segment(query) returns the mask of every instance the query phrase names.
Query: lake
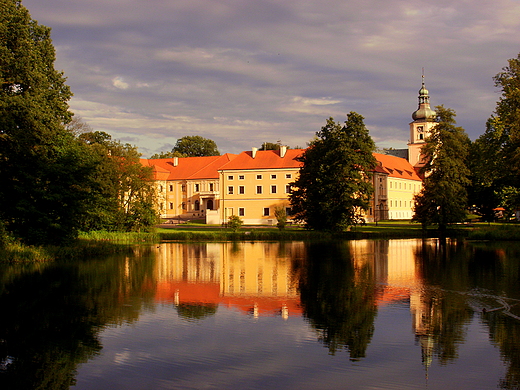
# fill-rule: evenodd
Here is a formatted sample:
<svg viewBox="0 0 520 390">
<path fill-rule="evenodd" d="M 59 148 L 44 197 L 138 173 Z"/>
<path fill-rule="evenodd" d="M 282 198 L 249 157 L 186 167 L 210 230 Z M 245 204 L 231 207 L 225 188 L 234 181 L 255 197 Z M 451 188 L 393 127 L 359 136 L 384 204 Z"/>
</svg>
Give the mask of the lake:
<svg viewBox="0 0 520 390">
<path fill-rule="evenodd" d="M 289 242 L 164 243 L 137 247 L 127 254 L 70 263 L 0 265 L 0 389 L 363 389 L 520 389 L 520 245 L 516 243 L 479 243 L 408 239 L 305 243 Z"/>
</svg>

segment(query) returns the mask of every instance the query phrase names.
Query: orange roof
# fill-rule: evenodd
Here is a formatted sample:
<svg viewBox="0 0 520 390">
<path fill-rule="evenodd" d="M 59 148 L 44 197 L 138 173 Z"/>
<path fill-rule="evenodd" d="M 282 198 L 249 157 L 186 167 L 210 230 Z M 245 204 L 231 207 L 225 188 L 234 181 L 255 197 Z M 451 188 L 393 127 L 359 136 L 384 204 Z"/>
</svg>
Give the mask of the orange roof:
<svg viewBox="0 0 520 390">
<path fill-rule="evenodd" d="M 406 159 L 394 156 L 376 153 L 373 154 L 376 159 L 381 165 L 378 167 L 376 167 L 376 171 L 381 172 L 387 173 L 389 176 L 404 179 L 421 181 L 421 178 L 417 174 L 413 167 Z"/>
<path fill-rule="evenodd" d="M 238 156 L 228 163 L 220 168 L 219 170 L 232 170 L 236 169 L 243 170 L 268 169 L 301 168 L 302 163 L 295 159 L 303 153 L 304 149 L 288 149 L 284 157 L 280 157 L 280 151 L 276 150 L 257 151 L 254 159 L 251 151 L 246 151 L 239 154 Z"/>
<path fill-rule="evenodd" d="M 178 180 L 201 179 L 215 179 L 219 178 L 218 171 L 219 168 L 233 159 L 236 155 L 227 153 L 220 156 L 194 157 L 176 158 L 154 159 L 141 159 L 141 163 L 146 166 L 152 166 L 155 180 Z"/>
</svg>

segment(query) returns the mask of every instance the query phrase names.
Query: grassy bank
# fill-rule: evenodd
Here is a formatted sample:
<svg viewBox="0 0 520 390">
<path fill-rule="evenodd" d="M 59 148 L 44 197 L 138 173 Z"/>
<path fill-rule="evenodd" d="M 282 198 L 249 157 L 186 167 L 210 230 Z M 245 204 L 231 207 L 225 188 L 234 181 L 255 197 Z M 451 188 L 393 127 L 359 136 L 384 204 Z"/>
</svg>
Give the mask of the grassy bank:
<svg viewBox="0 0 520 390">
<path fill-rule="evenodd" d="M 38 247 L 23 245 L 18 241 L 11 239 L 5 241 L 0 249 L 0 263 L 15 263 L 44 262 L 56 260 L 73 260 L 116 253 L 123 253 L 132 251 L 134 246 L 138 244 L 146 244 L 158 242 L 160 239 L 157 233 L 112 232 L 100 231 L 79 234 L 79 238 L 68 246 L 59 247 L 53 246 Z"/>
<path fill-rule="evenodd" d="M 180 226 L 159 228 L 157 232 L 161 240 L 188 241 L 254 241 L 258 240 L 271 241 L 342 239 L 365 239 L 376 238 L 380 239 L 437 237 L 440 233 L 433 227 L 423 231 L 420 225 L 403 222 L 384 222 L 386 223 L 371 224 L 353 227 L 350 231 L 339 233 L 309 231 L 299 227 L 290 227 L 280 230 L 275 227 L 243 226 L 237 233 L 223 227 L 198 224 L 185 224 Z M 466 235 L 468 230 L 460 225 L 448 230 L 447 235 L 451 237 L 458 237 Z"/>
</svg>

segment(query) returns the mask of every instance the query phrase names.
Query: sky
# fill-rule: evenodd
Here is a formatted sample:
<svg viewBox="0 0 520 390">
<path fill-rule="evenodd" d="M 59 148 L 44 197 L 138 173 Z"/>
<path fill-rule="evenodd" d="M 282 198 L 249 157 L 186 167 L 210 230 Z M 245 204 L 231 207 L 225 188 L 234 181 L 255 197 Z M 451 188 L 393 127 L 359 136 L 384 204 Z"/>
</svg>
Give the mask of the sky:
<svg viewBox="0 0 520 390">
<path fill-rule="evenodd" d="M 492 114 L 502 91 L 494 85 L 493 77 L 520 53 L 520 0 L 385 0 L 44 0 L 22 0 L 34 20 L 53 29 L 51 35 L 56 51 L 56 69 L 63 71 L 74 95 L 69 107 L 96 131 L 106 131 L 114 139 L 137 146 L 143 157 L 172 149 L 179 137 L 196 135 L 215 140 L 221 153 L 235 153 L 261 146 L 263 142 L 279 142 L 290 147 L 305 147 L 330 117 L 344 123 L 347 113 L 354 111 L 362 115 L 373 139 L 378 147 L 407 148 L 412 111 L 417 109 L 423 71 L 432 106 L 443 105 L 456 111 L 457 124 L 474 140 L 484 132 L 486 121 Z"/>
</svg>

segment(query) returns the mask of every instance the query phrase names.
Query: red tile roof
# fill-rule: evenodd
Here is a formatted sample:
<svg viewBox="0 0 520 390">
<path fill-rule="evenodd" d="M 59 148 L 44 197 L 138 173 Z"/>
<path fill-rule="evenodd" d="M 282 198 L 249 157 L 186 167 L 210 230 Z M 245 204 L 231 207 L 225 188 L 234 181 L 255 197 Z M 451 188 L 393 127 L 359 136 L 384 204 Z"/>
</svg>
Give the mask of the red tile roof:
<svg viewBox="0 0 520 390">
<path fill-rule="evenodd" d="M 404 179 L 421 181 L 421 178 L 417 174 L 413 167 L 406 159 L 394 156 L 376 153 L 373 154 L 376 159 L 381 165 L 375 168 L 377 172 L 382 172 L 386 173 L 391 177 L 402 178 Z"/>
<path fill-rule="evenodd" d="M 146 166 L 151 166 L 153 170 L 155 180 L 178 180 L 201 179 L 218 179 L 218 169 L 223 165 L 231 161 L 236 155 L 227 153 L 220 156 L 197 157 L 154 159 L 141 159 L 141 163 Z M 177 165 L 174 164 L 177 160 Z"/>
<path fill-rule="evenodd" d="M 268 169 L 301 168 L 302 163 L 295 159 L 304 152 L 304 149 L 288 149 L 284 157 L 280 157 L 280 151 L 276 150 L 258 151 L 253 159 L 252 151 L 246 151 L 239 154 L 238 156 L 228 163 L 220 168 L 220 170 L 243 170 Z"/>
</svg>

